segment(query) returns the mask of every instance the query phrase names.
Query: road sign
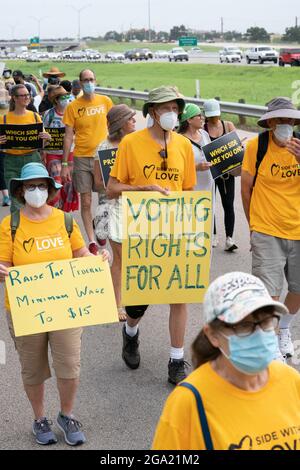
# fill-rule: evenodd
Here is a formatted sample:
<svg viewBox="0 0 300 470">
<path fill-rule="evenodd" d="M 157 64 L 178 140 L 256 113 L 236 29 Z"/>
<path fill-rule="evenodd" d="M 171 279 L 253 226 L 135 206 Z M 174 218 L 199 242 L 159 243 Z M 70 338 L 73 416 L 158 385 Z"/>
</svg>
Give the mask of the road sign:
<svg viewBox="0 0 300 470">
<path fill-rule="evenodd" d="M 40 38 L 37 36 L 30 38 L 30 43 L 31 45 L 35 45 L 40 43 Z"/>
<path fill-rule="evenodd" d="M 179 46 L 197 46 L 198 42 L 197 38 L 195 37 L 182 37 L 180 38 L 179 39 Z"/>
</svg>

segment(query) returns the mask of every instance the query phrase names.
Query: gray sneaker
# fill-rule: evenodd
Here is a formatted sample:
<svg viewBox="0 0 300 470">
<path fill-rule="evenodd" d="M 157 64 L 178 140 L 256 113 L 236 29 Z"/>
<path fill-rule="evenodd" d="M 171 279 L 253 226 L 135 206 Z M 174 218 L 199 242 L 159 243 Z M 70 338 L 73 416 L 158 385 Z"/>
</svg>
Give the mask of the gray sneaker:
<svg viewBox="0 0 300 470">
<path fill-rule="evenodd" d="M 64 434 L 65 441 L 68 445 L 75 446 L 80 445 L 86 442 L 86 439 L 82 431 L 79 430 L 83 425 L 72 416 L 65 416 L 59 413 L 57 419 L 57 424 L 60 429 Z"/>
<path fill-rule="evenodd" d="M 44 445 L 48 445 L 57 443 L 57 439 L 55 435 L 51 429 L 51 425 L 54 423 L 45 417 L 38 420 L 35 420 L 33 424 L 32 430 L 38 444 Z"/>
</svg>

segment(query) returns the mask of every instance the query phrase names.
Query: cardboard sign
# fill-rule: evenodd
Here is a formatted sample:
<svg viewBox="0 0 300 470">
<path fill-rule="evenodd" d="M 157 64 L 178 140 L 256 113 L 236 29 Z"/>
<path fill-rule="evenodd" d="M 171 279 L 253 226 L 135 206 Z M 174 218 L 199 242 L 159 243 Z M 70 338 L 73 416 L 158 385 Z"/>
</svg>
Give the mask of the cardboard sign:
<svg viewBox="0 0 300 470">
<path fill-rule="evenodd" d="M 108 262 L 103 262 L 101 256 L 96 256 L 27 265 L 10 268 L 6 283 L 16 337 L 45 332 L 94 325 L 118 322 L 118 316 L 111 276 Z"/>
<path fill-rule="evenodd" d="M 109 179 L 110 171 L 115 162 L 117 147 L 112 149 L 98 151 L 100 168 L 101 173 L 105 189 L 107 187 L 108 179 Z"/>
<path fill-rule="evenodd" d="M 48 151 L 59 151 L 63 150 L 64 137 L 65 133 L 65 128 L 45 128 L 45 132 L 49 133 L 51 136 L 51 141 L 49 141 L 45 144 L 44 149 L 44 150 Z"/>
<path fill-rule="evenodd" d="M 39 133 L 43 131 L 43 123 L 38 123 L 34 124 L 19 125 L 5 124 L 0 124 L 0 135 L 5 135 L 8 141 L 0 147 L 2 149 L 16 149 L 20 150 L 41 149 L 43 148 L 43 140 L 38 137 Z"/>
<path fill-rule="evenodd" d="M 208 162 L 213 163 L 210 168 L 213 178 L 215 179 L 231 171 L 241 167 L 244 154 L 244 149 L 236 132 L 233 131 L 202 147 L 202 149 Z"/>
<path fill-rule="evenodd" d="M 211 241 L 211 228 L 212 192 L 185 192 L 172 192 L 168 197 L 156 192 L 124 192 L 122 196 L 123 214 L 122 273 L 122 304 L 128 306 L 133 305 L 195 303 L 200 303 L 209 284 Z"/>
</svg>

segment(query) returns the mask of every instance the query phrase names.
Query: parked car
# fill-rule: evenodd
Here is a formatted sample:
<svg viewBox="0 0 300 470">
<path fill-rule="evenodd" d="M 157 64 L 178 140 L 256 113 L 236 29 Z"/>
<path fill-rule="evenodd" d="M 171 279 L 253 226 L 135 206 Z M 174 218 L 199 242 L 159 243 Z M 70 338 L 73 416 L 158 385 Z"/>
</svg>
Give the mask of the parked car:
<svg viewBox="0 0 300 470">
<path fill-rule="evenodd" d="M 228 63 L 241 62 L 241 57 L 238 53 L 231 51 L 229 51 L 220 55 L 220 63 L 224 63 L 224 62 Z"/>
<path fill-rule="evenodd" d="M 280 49 L 279 56 L 279 66 L 286 66 L 284 65 L 289 64 L 292 66 L 300 66 L 300 48 L 295 49 L 295 48 L 291 49 Z"/>
<path fill-rule="evenodd" d="M 243 58 L 243 54 L 242 50 L 236 47 L 230 46 L 226 47 L 223 48 L 223 49 L 219 51 L 219 55 L 225 55 L 229 52 L 232 52 L 239 55 L 242 59 Z"/>
<path fill-rule="evenodd" d="M 265 62 L 270 61 L 276 63 L 278 62 L 278 53 L 276 50 L 269 46 L 256 46 L 258 47 L 253 47 L 247 50 L 245 55 L 247 63 L 249 64 L 253 61 L 256 61 L 262 64 Z"/>
<path fill-rule="evenodd" d="M 159 50 L 154 53 L 154 58 L 159 59 L 168 59 L 169 57 L 169 51 L 163 50 Z"/>
<path fill-rule="evenodd" d="M 189 56 L 187 52 L 182 48 L 180 47 L 176 47 L 178 48 L 173 48 L 169 54 L 169 59 L 170 63 L 173 59 L 176 63 L 176 61 L 183 61 L 183 60 L 187 61 L 189 60 Z"/>
</svg>

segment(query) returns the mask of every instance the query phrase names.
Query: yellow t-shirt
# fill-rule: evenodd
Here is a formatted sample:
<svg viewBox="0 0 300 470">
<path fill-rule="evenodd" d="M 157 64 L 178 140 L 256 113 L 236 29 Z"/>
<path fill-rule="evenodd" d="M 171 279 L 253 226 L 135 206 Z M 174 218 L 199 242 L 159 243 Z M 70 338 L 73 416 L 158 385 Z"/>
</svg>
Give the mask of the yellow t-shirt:
<svg viewBox="0 0 300 470">
<path fill-rule="evenodd" d="M 12 243 L 10 222 L 11 216 L 6 216 L 2 221 L 0 227 L 0 261 L 10 262 L 13 266 L 17 266 L 59 260 L 69 259 L 73 257 L 72 251 L 75 251 L 85 246 L 80 230 L 74 219 L 73 224 L 73 230 L 70 239 L 66 230 L 63 210 L 53 208 L 51 214 L 48 218 L 41 221 L 30 220 L 20 212 L 20 223 L 15 235 L 14 241 Z M 6 306 L 9 310 L 9 303 L 6 295 Z"/>
<path fill-rule="evenodd" d="M 296 370 L 286 365 L 273 361 L 269 367 L 269 379 L 267 385 L 257 392 L 250 392 L 244 391 L 232 385 L 217 374 L 208 363 L 195 370 L 186 380 L 197 388 L 200 393 L 203 403 L 214 448 L 216 450 L 300 450 L 300 375 Z M 153 450 L 205 450 L 196 402 L 193 394 L 190 390 L 177 386 L 167 400 L 154 437 Z"/>
<path fill-rule="evenodd" d="M 107 132 L 107 122 L 106 117 L 113 104 L 110 98 L 102 95 L 95 95 L 92 100 L 86 100 L 84 96 L 78 98 L 70 103 L 67 107 L 64 113 L 63 122 L 66 125 L 73 128 L 75 132 L 75 143 L 74 156 L 79 157 L 94 157 L 96 149 L 100 142 L 105 139 Z"/>
<path fill-rule="evenodd" d="M 111 176 L 117 178 L 121 183 L 135 186 L 158 185 L 165 188 L 169 188 L 172 191 L 179 191 L 193 188 L 196 183 L 196 173 L 194 156 L 191 143 L 185 137 L 174 132 L 171 132 L 171 137 L 167 147 L 168 155 L 167 161 L 168 167 L 168 171 L 162 171 L 161 168 L 162 157 L 158 154 L 163 148 L 152 138 L 148 129 L 144 129 L 128 135 L 123 138 L 119 146 L 115 163 L 110 173 Z"/>
<path fill-rule="evenodd" d="M 250 230 L 281 238 L 295 240 L 300 240 L 300 166 L 297 162 L 296 158 L 284 147 L 277 146 L 273 140 L 270 133 L 268 150 L 263 159 L 258 170 L 258 174 L 251 198 L 250 209 Z M 254 177 L 256 171 L 255 167 L 258 147 L 258 136 L 248 142 L 246 149 L 242 168 Z"/>
<path fill-rule="evenodd" d="M 41 123 L 42 121 L 39 114 L 35 113 L 31 111 L 27 110 L 26 114 L 22 115 L 16 115 L 13 111 L 9 111 L 6 115 L 6 124 L 21 125 Z M 18 155 L 23 155 L 30 154 L 37 149 L 28 149 L 24 150 L 12 149 L 8 149 L 3 151 L 7 154 Z M 0 116 L 0 124 L 4 124 L 4 116 Z"/>
</svg>

